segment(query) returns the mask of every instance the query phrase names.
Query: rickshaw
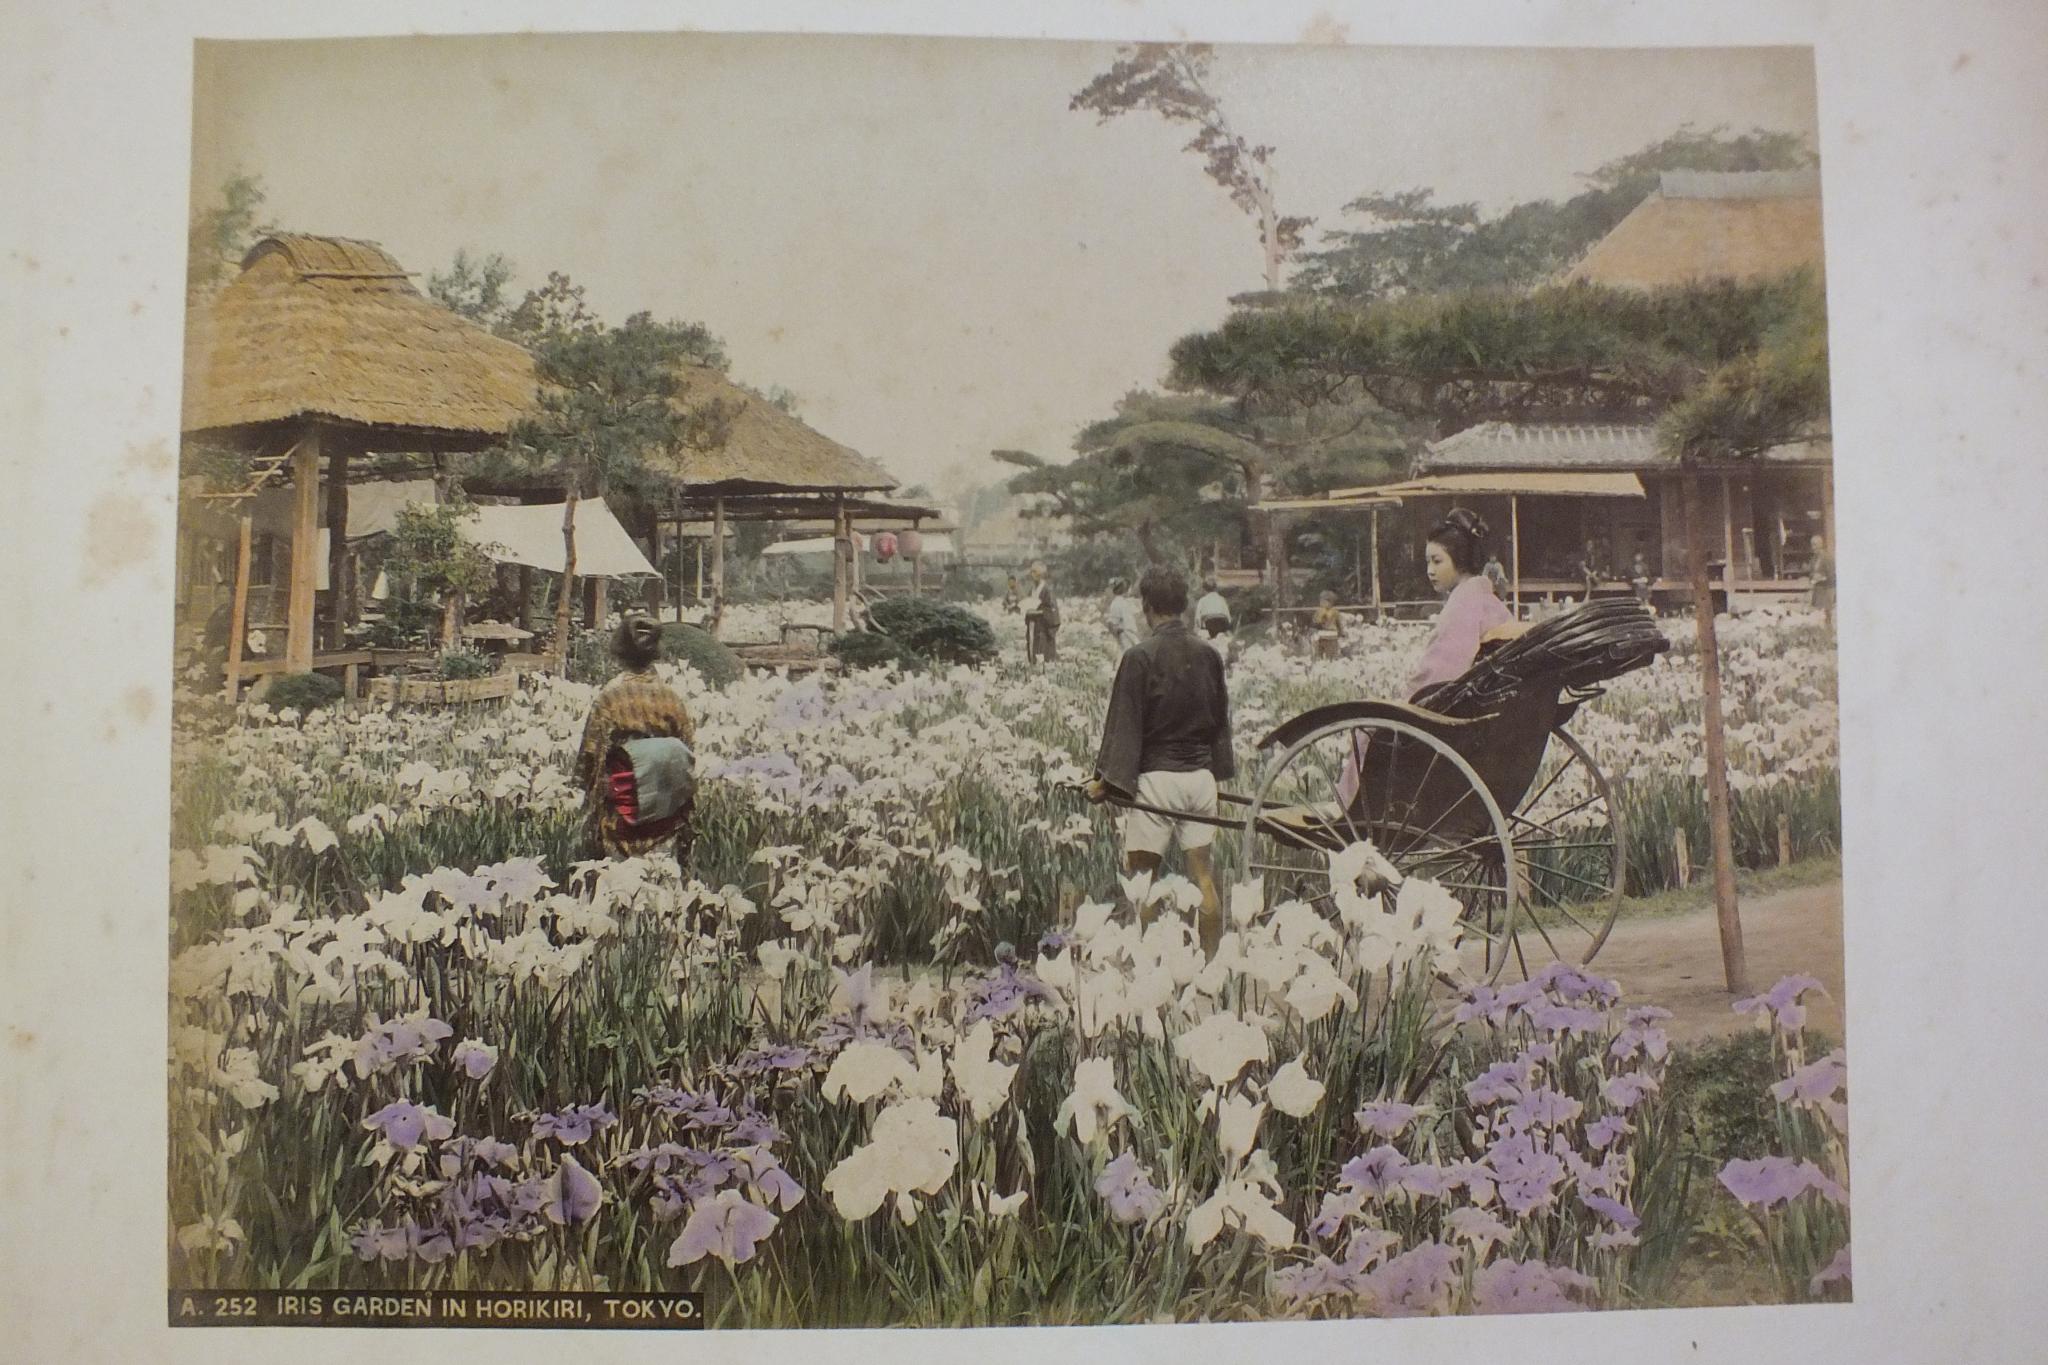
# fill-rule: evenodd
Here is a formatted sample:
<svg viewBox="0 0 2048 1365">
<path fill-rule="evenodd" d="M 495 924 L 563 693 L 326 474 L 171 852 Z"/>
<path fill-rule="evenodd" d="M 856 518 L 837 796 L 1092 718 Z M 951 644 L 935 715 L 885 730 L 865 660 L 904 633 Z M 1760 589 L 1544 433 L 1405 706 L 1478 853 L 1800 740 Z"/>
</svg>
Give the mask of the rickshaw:
<svg viewBox="0 0 2048 1365">
<path fill-rule="evenodd" d="M 1222 793 L 1225 808 L 1212 823 L 1239 831 L 1242 874 L 1265 876 L 1270 892 L 1332 910 L 1331 855 L 1368 839 L 1385 861 L 1360 889 L 1389 891 L 1400 877 L 1419 876 L 1435 881 L 1462 902 L 1466 937 L 1481 942 L 1485 980 L 1495 979 L 1511 958 L 1531 972 L 1522 937 L 1533 934 L 1556 960 L 1590 964 L 1608 938 L 1618 913 L 1626 878 L 1627 837 L 1611 782 L 1567 725 L 1608 681 L 1653 662 L 1670 645 L 1645 607 L 1632 598 L 1594 602 L 1486 645 L 1470 670 L 1407 701 L 1359 700 L 1317 707 L 1284 721 L 1257 741 L 1258 772 L 1250 793 Z"/>
</svg>

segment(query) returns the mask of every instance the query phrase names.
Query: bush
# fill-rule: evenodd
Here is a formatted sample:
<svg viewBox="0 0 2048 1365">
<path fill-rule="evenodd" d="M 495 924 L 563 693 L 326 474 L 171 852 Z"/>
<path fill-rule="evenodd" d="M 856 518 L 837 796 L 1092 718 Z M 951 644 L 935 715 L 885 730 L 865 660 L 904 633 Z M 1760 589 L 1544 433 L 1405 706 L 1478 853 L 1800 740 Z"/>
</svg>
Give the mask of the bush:
<svg viewBox="0 0 2048 1365">
<path fill-rule="evenodd" d="M 1260 622 L 1269 616 L 1275 604 L 1274 591 L 1268 586 L 1260 584 L 1235 594 L 1232 605 L 1234 624 L 1238 626 L 1249 626 Z"/>
<path fill-rule="evenodd" d="M 454 649 L 442 652 L 438 657 L 434 672 L 435 677 L 445 680 L 471 679 L 491 676 L 495 671 L 495 665 L 490 657 L 474 649 Z"/>
<path fill-rule="evenodd" d="M 680 623 L 670 623 L 663 626 L 661 636 L 661 658 L 688 664 L 714 689 L 721 689 L 743 676 L 744 667 L 737 655 L 729 648 L 698 627 Z"/>
<path fill-rule="evenodd" d="M 981 617 L 963 607 L 919 597 L 886 598 L 872 605 L 868 614 L 874 626 L 913 653 L 941 663 L 976 665 L 995 659 L 998 650 L 993 630 Z"/>
<path fill-rule="evenodd" d="M 336 679 L 322 674 L 310 673 L 286 674 L 274 677 L 263 695 L 263 703 L 275 709 L 292 708 L 303 713 L 339 701 L 343 691 L 341 683 Z"/>
<path fill-rule="evenodd" d="M 849 669 L 892 667 L 908 670 L 925 667 L 926 660 L 890 635 L 874 632 L 854 632 L 835 636 L 828 648 Z"/>
</svg>

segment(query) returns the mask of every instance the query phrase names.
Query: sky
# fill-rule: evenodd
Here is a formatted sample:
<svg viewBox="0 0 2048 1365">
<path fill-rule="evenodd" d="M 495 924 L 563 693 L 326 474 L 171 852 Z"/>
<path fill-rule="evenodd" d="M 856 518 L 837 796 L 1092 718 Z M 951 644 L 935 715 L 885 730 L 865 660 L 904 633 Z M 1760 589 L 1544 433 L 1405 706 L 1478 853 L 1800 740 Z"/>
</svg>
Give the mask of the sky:
<svg viewBox="0 0 2048 1365">
<path fill-rule="evenodd" d="M 1068 108 L 1070 97 L 1115 58 L 1111 45 L 1030 41 L 682 34 L 400 38 L 198 44 L 195 75 L 193 202 L 209 203 L 232 172 L 261 177 L 269 220 L 291 230 L 377 240 L 423 282 L 462 249 L 507 256 L 522 288 L 559 269 L 586 286 L 591 306 L 612 322 L 636 311 L 705 323 L 724 341 L 736 379 L 791 390 L 807 423 L 943 495 L 1008 472 L 986 458 L 997 447 L 1067 459 L 1075 433 L 1132 388 L 1158 386 L 1172 342 L 1223 320 L 1230 295 L 1263 286 L 1257 229 L 1182 147 L 1190 130 L 1142 112 L 1104 123 Z M 1486 210 L 1578 192 L 1580 175 L 1688 125 L 1817 134 L 1814 80 L 1809 49 L 1457 49 L 1271 46 L 1218 48 L 1212 87 L 1239 133 L 1272 146 L 1280 209 L 1340 227 L 1343 204 L 1365 193 L 1425 186 Z"/>
</svg>

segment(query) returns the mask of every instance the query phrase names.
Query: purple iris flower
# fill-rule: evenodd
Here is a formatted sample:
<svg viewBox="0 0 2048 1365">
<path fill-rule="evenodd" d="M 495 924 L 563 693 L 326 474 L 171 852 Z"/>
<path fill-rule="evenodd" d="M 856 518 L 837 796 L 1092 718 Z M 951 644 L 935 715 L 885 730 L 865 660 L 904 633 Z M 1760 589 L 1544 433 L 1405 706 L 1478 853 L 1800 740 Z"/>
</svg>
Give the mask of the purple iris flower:
<svg viewBox="0 0 2048 1365">
<path fill-rule="evenodd" d="M 1274 1290 L 1289 1300 L 1299 1303 L 1331 1296 L 1357 1294 L 1361 1286 L 1361 1276 L 1319 1253 L 1310 1263 L 1277 1270 L 1273 1276 Z"/>
<path fill-rule="evenodd" d="M 1847 1282 L 1852 1280 L 1850 1248 L 1845 1245 L 1821 1271 L 1812 1277 L 1809 1286 L 1811 1293 L 1819 1294 L 1825 1286 L 1838 1281 Z"/>
<path fill-rule="evenodd" d="M 350 1239 L 351 1249 L 363 1261 L 381 1260 L 396 1261 L 406 1258 L 409 1247 L 408 1229 L 404 1226 L 383 1227 L 366 1225 L 355 1232 Z"/>
<path fill-rule="evenodd" d="M 999 965 L 997 970 L 973 985 L 968 994 L 970 1005 L 964 1016 L 964 1023 L 971 1024 L 986 1019 L 1006 1019 L 1030 1000 L 1052 1000 L 1051 991 L 1034 977 L 1020 970 L 1013 960 Z"/>
<path fill-rule="evenodd" d="M 1565 1164 L 1557 1155 L 1540 1147 L 1524 1132 L 1502 1138 L 1489 1149 L 1486 1160 L 1494 1175 L 1503 1205 L 1519 1217 L 1550 1202 L 1555 1187 L 1565 1176 Z"/>
<path fill-rule="evenodd" d="M 1619 1115 L 1607 1115 L 1588 1125 L 1586 1132 L 1586 1142 L 1596 1150 L 1604 1149 L 1631 1130 L 1627 1121 Z"/>
<path fill-rule="evenodd" d="M 1054 956 L 1066 948 L 1072 941 L 1071 936 L 1062 930 L 1054 929 L 1043 935 L 1037 944 L 1040 954 L 1046 956 Z"/>
<path fill-rule="evenodd" d="M 1536 1126 L 1555 1127 L 1576 1119 L 1583 1111 L 1583 1104 L 1578 1100 L 1548 1087 L 1530 1090 L 1504 1113 L 1505 1120 L 1514 1129 L 1525 1129 Z"/>
<path fill-rule="evenodd" d="M 1594 1280 L 1567 1267 L 1501 1259 L 1481 1268 L 1473 1278 L 1473 1309 L 1477 1314 L 1540 1313 L 1584 1310 L 1588 1305 L 1586 1298 L 1595 1287 Z"/>
<path fill-rule="evenodd" d="M 471 1080 L 482 1080 L 493 1070 L 497 1059 L 494 1051 L 474 1040 L 467 1040 L 455 1048 L 452 1059 Z"/>
<path fill-rule="evenodd" d="M 805 1190 L 787 1172 L 773 1154 L 762 1148 L 741 1148 L 733 1154 L 742 1170 L 742 1177 L 749 1189 L 763 1206 L 778 1206 L 786 1212 L 805 1198 Z"/>
<path fill-rule="evenodd" d="M 1846 1062 L 1843 1053 L 1836 1051 L 1796 1070 L 1791 1076 L 1772 1085 L 1770 1094 L 1781 1103 L 1812 1104 L 1832 1098 L 1846 1081 Z"/>
<path fill-rule="evenodd" d="M 604 1104 L 571 1106 L 557 1113 L 542 1113 L 534 1119 L 532 1129 L 535 1138 L 552 1138 L 566 1145 L 577 1145 L 588 1140 L 592 1135 L 616 1123 L 618 1119 Z"/>
<path fill-rule="evenodd" d="M 692 1264 L 708 1255 L 715 1256 L 733 1265 L 747 1262 L 754 1258 L 759 1242 L 771 1234 L 779 1221 L 773 1213 L 739 1195 L 737 1191 L 729 1191 L 696 1204 L 683 1231 L 671 1247 L 666 1262 L 672 1267 Z"/>
<path fill-rule="evenodd" d="M 678 1143 L 666 1142 L 650 1147 L 643 1147 L 626 1154 L 625 1161 L 635 1169 L 644 1172 L 651 1170 L 657 1173 L 665 1173 L 685 1158 L 685 1149 Z"/>
<path fill-rule="evenodd" d="M 727 1136 L 734 1145 L 771 1147 L 779 1145 L 785 1140 L 785 1135 L 776 1122 L 769 1116 L 755 1111 L 748 1111 L 739 1118 Z"/>
<path fill-rule="evenodd" d="M 559 1225 L 583 1222 L 594 1216 L 602 1203 L 603 1190 L 597 1179 L 578 1164 L 573 1156 L 565 1155 L 555 1173 L 547 1182 L 546 1202 L 542 1210 L 550 1221 Z"/>
<path fill-rule="evenodd" d="M 1604 1011 L 1589 1007 L 1545 1001 L 1540 1001 L 1530 1005 L 1524 1012 L 1529 1023 L 1541 1032 L 1555 1036 L 1563 1035 L 1584 1037 L 1603 1030 L 1608 1019 Z"/>
<path fill-rule="evenodd" d="M 394 1020 L 371 1029 L 358 1041 L 353 1063 L 359 1077 L 367 1077 L 394 1066 L 425 1059 L 439 1043 L 453 1034 L 451 1025 L 430 1018 Z"/>
<path fill-rule="evenodd" d="M 1166 1197 L 1152 1182 L 1149 1171 L 1128 1151 L 1110 1161 L 1095 1181 L 1095 1190 L 1108 1204 L 1112 1218 L 1121 1223 L 1132 1224 L 1147 1222 L 1164 1210 Z"/>
<path fill-rule="evenodd" d="M 1634 1231 L 1640 1224 L 1640 1218 L 1637 1213 L 1619 1201 L 1606 1195 L 1581 1192 L 1580 1201 L 1589 1209 L 1625 1231 Z"/>
<path fill-rule="evenodd" d="M 1316 1218 L 1309 1225 L 1310 1232 L 1318 1238 L 1325 1239 L 1335 1236 L 1343 1227 L 1348 1218 L 1359 1211 L 1361 1196 L 1358 1192 L 1332 1191 L 1325 1195 Z"/>
<path fill-rule="evenodd" d="M 1825 991 L 1821 983 L 1811 976 L 1797 974 L 1783 977 L 1766 993 L 1736 1001 L 1732 1006 L 1733 1012 L 1745 1014 L 1768 1011 L 1773 1015 L 1778 1029 L 1789 1034 L 1796 1034 L 1802 1030 L 1807 1015 L 1800 998 L 1809 990 Z"/>
<path fill-rule="evenodd" d="M 1382 1144 L 1347 1162 L 1340 1170 L 1340 1177 L 1343 1182 L 1371 1197 L 1380 1197 L 1397 1186 L 1408 1162 L 1394 1146 Z"/>
<path fill-rule="evenodd" d="M 391 1146 L 400 1150 L 410 1150 L 424 1138 L 438 1142 L 454 1134 L 453 1122 L 427 1108 L 420 1107 L 407 1100 L 399 1100 L 387 1105 L 364 1120 L 363 1128 L 379 1132 Z"/>
<path fill-rule="evenodd" d="M 1620 999 L 1620 991 L 1616 982 L 1595 976 L 1565 962 L 1555 961 L 1541 968 L 1530 983 L 1567 1001 L 1574 1001 L 1588 997 L 1610 1004 Z"/>
<path fill-rule="evenodd" d="M 1426 1163 L 1412 1163 L 1403 1167 L 1398 1179 L 1399 1187 L 1419 1197 L 1443 1198 L 1455 1187 L 1456 1181 L 1451 1171 L 1443 1167 Z"/>
<path fill-rule="evenodd" d="M 1354 1114 L 1354 1119 L 1367 1135 L 1385 1138 L 1395 1138 L 1413 1121 L 1419 1111 L 1416 1106 L 1392 1100 L 1380 1100 L 1366 1103 Z"/>
<path fill-rule="evenodd" d="M 1752 1161 L 1730 1160 L 1719 1174 L 1719 1181 L 1745 1206 L 1767 1208 L 1788 1202 L 1811 1189 L 1836 1204 L 1847 1204 L 1847 1191 L 1811 1162 L 1779 1156 L 1769 1156 Z"/>
<path fill-rule="evenodd" d="M 1426 1242 L 1381 1265 L 1364 1278 L 1361 1290 L 1386 1317 L 1404 1317 L 1430 1313 L 1442 1307 L 1459 1278 L 1460 1251 L 1438 1242 Z"/>
<path fill-rule="evenodd" d="M 1499 1026 L 1505 1023 L 1509 1008 L 1491 986 L 1481 985 L 1473 988 L 1455 1012 L 1454 1021 L 1461 1024 L 1481 1019 L 1492 1025 Z"/>
<path fill-rule="evenodd" d="M 1640 1071 L 1620 1074 L 1609 1079 L 1602 1087 L 1602 1096 L 1611 1106 L 1624 1111 L 1635 1108 L 1645 1096 L 1659 1088 L 1659 1084 L 1655 1077 Z"/>
<path fill-rule="evenodd" d="M 1503 1099 L 1516 1099 L 1520 1097 L 1528 1079 L 1526 1066 L 1517 1062 L 1501 1062 L 1488 1067 L 1480 1076 L 1465 1087 L 1466 1096 L 1474 1105 L 1488 1105 Z"/>
</svg>

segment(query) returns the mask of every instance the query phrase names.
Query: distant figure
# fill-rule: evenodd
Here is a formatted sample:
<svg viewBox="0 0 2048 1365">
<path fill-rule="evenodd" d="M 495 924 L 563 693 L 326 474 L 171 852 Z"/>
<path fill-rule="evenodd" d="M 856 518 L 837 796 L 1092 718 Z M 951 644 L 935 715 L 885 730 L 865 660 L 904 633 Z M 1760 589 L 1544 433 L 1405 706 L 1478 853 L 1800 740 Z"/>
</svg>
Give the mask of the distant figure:
<svg viewBox="0 0 2048 1365">
<path fill-rule="evenodd" d="M 1109 703 L 1094 779 L 1086 787 L 1089 800 L 1099 803 L 1111 797 L 1153 809 L 1128 809 L 1121 822 L 1125 869 L 1130 874 L 1157 872 L 1170 842 L 1177 840 L 1185 853 L 1189 874 L 1202 896 L 1197 932 L 1204 953 L 1214 957 L 1221 940 L 1222 916 L 1210 852 L 1217 826 L 1176 816 L 1216 817 L 1219 781 L 1235 776 L 1226 682 L 1220 654 L 1191 635 L 1184 621 L 1188 594 L 1184 578 L 1166 565 L 1154 564 L 1141 577 L 1139 589 L 1150 634 L 1120 660 Z"/>
<path fill-rule="evenodd" d="M 1509 578 L 1496 553 L 1488 556 L 1483 571 L 1497 598 L 1504 603 L 1509 602 L 1512 590 Z"/>
<path fill-rule="evenodd" d="M 1112 580 L 1110 587 L 1110 598 L 1104 613 L 1104 623 L 1111 636 L 1118 657 L 1139 642 L 1143 631 L 1141 608 L 1137 598 L 1130 593 L 1127 581 L 1120 577 Z"/>
<path fill-rule="evenodd" d="M 1008 576 L 1006 590 L 1002 605 L 1005 612 L 1014 613 L 1019 610 L 1022 595 L 1022 591 L 1017 576 L 1013 573 Z"/>
<path fill-rule="evenodd" d="M 1816 535 L 1811 538 L 1810 604 L 1824 611 L 1828 625 L 1832 628 L 1836 598 L 1835 571 L 1823 536 Z"/>
<path fill-rule="evenodd" d="M 1588 538 L 1581 553 L 1580 570 L 1585 589 L 1585 600 L 1591 602 L 1603 572 L 1600 553 L 1595 541 Z"/>
<path fill-rule="evenodd" d="M 1633 557 L 1630 575 L 1630 584 L 1636 599 L 1647 607 L 1651 604 L 1652 579 L 1645 554 L 1639 551 Z"/>
<path fill-rule="evenodd" d="M 1196 619 L 1204 632 L 1211 640 L 1231 629 L 1232 619 L 1229 605 L 1218 589 L 1216 578 L 1212 574 L 1203 579 L 1204 594 L 1196 604 Z"/>
<path fill-rule="evenodd" d="M 1033 563 L 1030 571 L 1031 585 L 1023 602 L 1027 636 L 1027 662 L 1057 662 L 1057 634 L 1060 623 L 1058 608 L 1045 563 Z"/>
<path fill-rule="evenodd" d="M 688 872 L 694 833 L 693 723 L 679 696 L 651 672 L 660 651 L 660 625 L 644 615 L 630 615 L 620 624 L 611 648 L 623 670 L 599 690 L 579 745 L 574 776 L 585 795 L 586 833 L 592 857 L 622 858 L 642 855 L 672 840 L 678 864 Z"/>
<path fill-rule="evenodd" d="M 1326 590 L 1319 595 L 1319 604 L 1312 618 L 1315 658 L 1336 659 L 1340 652 L 1343 617 L 1337 606 L 1336 593 Z"/>
</svg>

